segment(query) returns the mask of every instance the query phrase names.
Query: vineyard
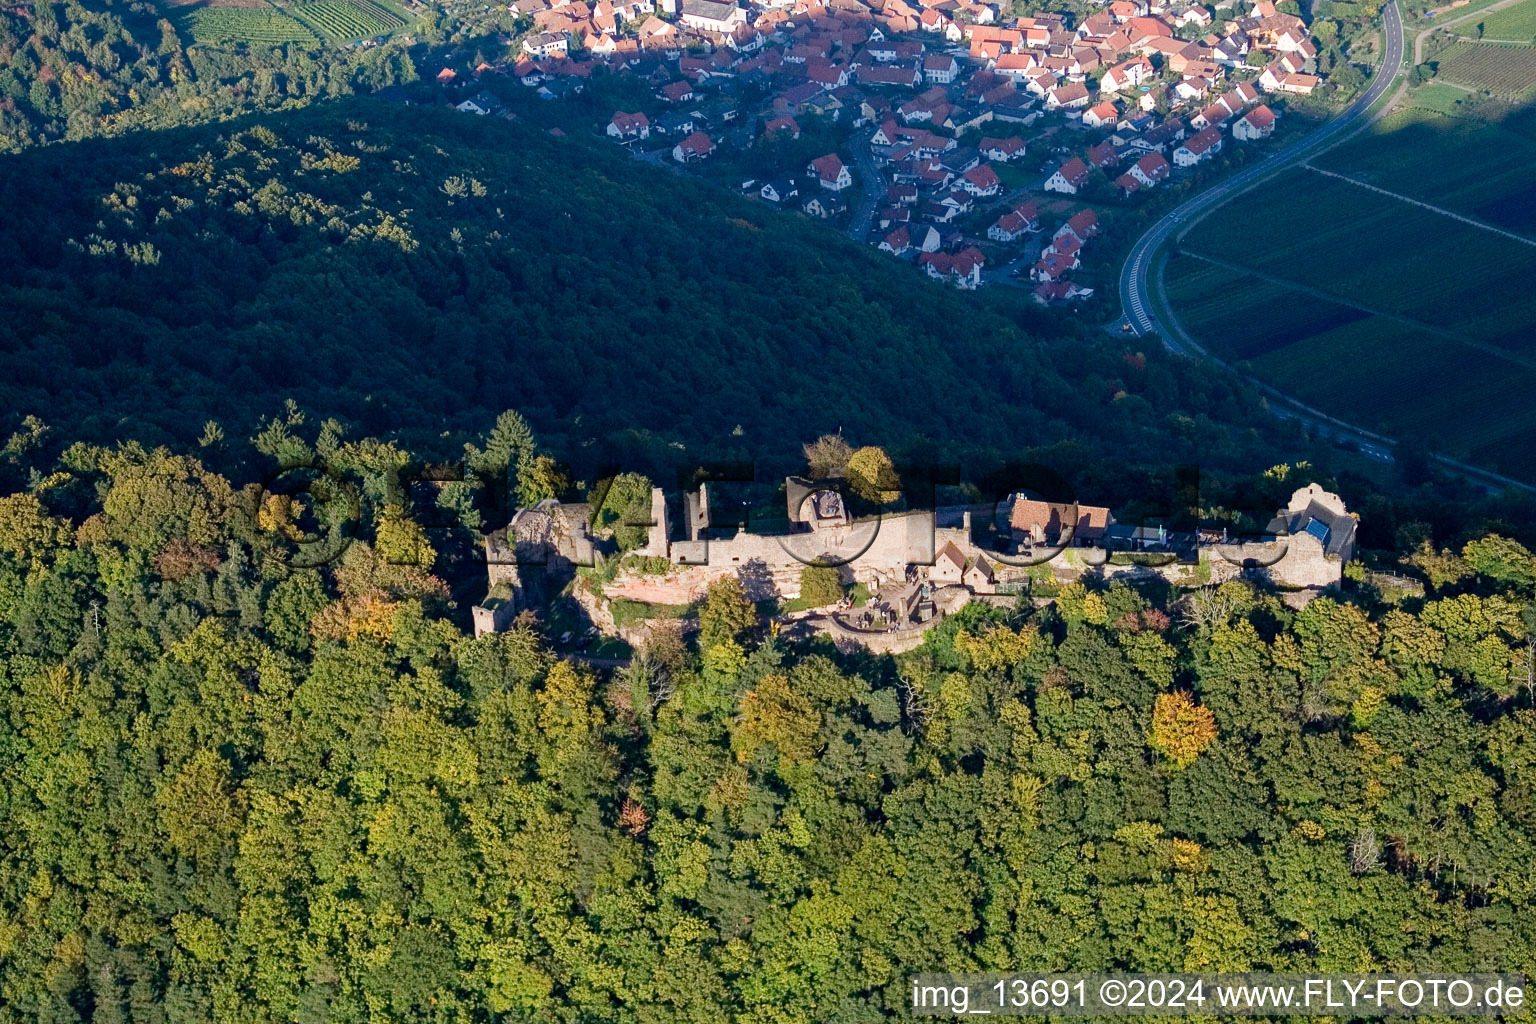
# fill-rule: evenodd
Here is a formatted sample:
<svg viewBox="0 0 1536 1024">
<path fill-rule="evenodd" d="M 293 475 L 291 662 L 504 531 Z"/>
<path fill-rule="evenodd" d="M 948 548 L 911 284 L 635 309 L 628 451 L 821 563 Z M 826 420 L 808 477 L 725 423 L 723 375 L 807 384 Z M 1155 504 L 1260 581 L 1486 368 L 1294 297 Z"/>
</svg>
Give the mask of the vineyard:
<svg viewBox="0 0 1536 1024">
<path fill-rule="evenodd" d="M 1524 397 L 1536 392 L 1536 294 L 1526 284 L 1536 272 L 1536 253 L 1528 245 L 1340 180 L 1298 169 L 1234 200 L 1190 230 L 1167 265 L 1165 283 L 1170 304 L 1191 335 L 1223 358 L 1241 362 L 1260 379 L 1321 408 L 1387 434 L 1435 438 L 1437 447 L 1485 465 L 1525 476 L 1536 475 L 1536 411 Z M 1522 135 L 1486 124 L 1411 112 L 1321 159 L 1381 187 L 1416 192 L 1416 173 L 1434 200 L 1519 229 L 1536 214 L 1531 145 Z M 1491 182 L 1481 184 L 1462 168 L 1485 168 Z"/>
<path fill-rule="evenodd" d="M 1437 55 L 1438 77 L 1483 90 L 1506 99 L 1517 100 L 1527 98 L 1536 88 L 1536 47 L 1464 41 L 1455 44 Z"/>
<path fill-rule="evenodd" d="M 291 8 L 292 13 L 327 41 L 347 41 L 385 34 L 403 26 L 406 22 L 400 15 L 371 0 L 316 0 L 311 2 L 297 4 Z"/>
<path fill-rule="evenodd" d="M 248 43 L 258 45 L 277 45 L 294 42 L 317 43 L 316 35 L 292 17 L 270 8 L 228 7 L 202 7 L 189 12 L 184 16 L 182 26 L 198 44 Z"/>
<path fill-rule="evenodd" d="M 1525 2 L 1489 14 L 1479 22 L 1482 27 L 1482 37 L 1491 40 L 1516 40 L 1527 41 L 1536 39 L 1536 0 L 1525 0 Z"/>
</svg>

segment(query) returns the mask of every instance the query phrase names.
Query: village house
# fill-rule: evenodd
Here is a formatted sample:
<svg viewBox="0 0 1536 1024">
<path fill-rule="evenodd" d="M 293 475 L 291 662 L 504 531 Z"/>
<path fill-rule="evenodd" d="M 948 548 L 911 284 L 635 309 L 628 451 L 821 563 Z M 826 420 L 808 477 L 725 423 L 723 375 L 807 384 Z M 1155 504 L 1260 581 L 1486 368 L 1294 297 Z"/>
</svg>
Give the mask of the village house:
<svg viewBox="0 0 1536 1024">
<path fill-rule="evenodd" d="M 1213 126 L 1198 132 L 1173 152 L 1173 163 L 1177 166 L 1183 168 L 1191 167 L 1219 153 L 1222 147 L 1222 137 L 1220 129 Z"/>
<path fill-rule="evenodd" d="M 672 103 L 681 103 L 692 102 L 695 98 L 692 86 L 685 79 L 669 83 L 658 90 L 658 97 Z"/>
<path fill-rule="evenodd" d="M 1095 291 L 1091 288 L 1083 287 L 1069 280 L 1044 281 L 1033 288 L 1033 296 L 1036 302 L 1047 306 L 1058 303 L 1067 303 L 1091 297 Z"/>
<path fill-rule="evenodd" d="M 644 112 L 630 113 L 616 111 L 606 129 L 606 134 L 622 141 L 633 139 L 648 139 L 650 135 L 650 122 Z"/>
<path fill-rule="evenodd" d="M 1161 153 L 1154 152 L 1144 156 L 1135 163 L 1128 172 L 1141 186 L 1148 188 L 1154 187 L 1167 179 L 1171 172 L 1171 165 Z"/>
<path fill-rule="evenodd" d="M 763 183 L 758 190 L 760 197 L 767 201 L 781 205 L 798 196 L 798 189 L 790 179 L 775 179 Z"/>
<path fill-rule="evenodd" d="M 680 22 L 692 28 L 727 34 L 747 22 L 747 12 L 734 4 L 714 2 L 714 0 L 682 0 L 678 12 Z"/>
<path fill-rule="evenodd" d="M 1232 125 L 1232 136 L 1239 141 L 1249 141 L 1267 138 L 1274 130 L 1276 117 L 1273 111 L 1266 105 L 1260 105 L 1251 110 Z"/>
<path fill-rule="evenodd" d="M 1088 183 L 1091 172 L 1087 164 L 1077 157 L 1073 157 L 1052 173 L 1043 186 L 1045 190 L 1074 195 Z"/>
<path fill-rule="evenodd" d="M 960 175 L 958 182 L 959 189 L 978 197 L 988 197 L 996 195 L 1001 191 L 1001 181 L 990 165 L 983 164 Z"/>
<path fill-rule="evenodd" d="M 807 167 L 808 172 L 815 175 L 822 188 L 837 192 L 852 186 L 852 177 L 848 169 L 836 154 L 827 154 L 810 162 Z"/>
<path fill-rule="evenodd" d="M 785 116 L 770 118 L 764 125 L 764 136 L 770 138 L 776 138 L 781 137 L 796 141 L 800 136 L 800 126 L 793 117 Z"/>
<path fill-rule="evenodd" d="M 840 195 L 833 193 L 820 193 L 808 197 L 802 205 L 802 209 L 809 215 L 822 219 L 828 219 L 839 216 L 847 212 L 848 208 L 846 200 Z"/>
<path fill-rule="evenodd" d="M 959 72 L 959 66 L 952 55 L 945 54 L 929 54 L 924 58 L 922 66 L 922 77 L 925 82 L 943 85 L 952 83 L 955 79 Z"/>
<path fill-rule="evenodd" d="M 1032 202 L 1024 201 L 1002 215 L 988 230 L 987 235 L 989 239 L 1002 242 L 1012 242 L 1025 234 L 1038 231 L 1040 227 L 1038 211 Z"/>
<path fill-rule="evenodd" d="M 1086 126 L 1097 128 L 1116 124 L 1119 118 L 1119 111 L 1112 102 L 1106 101 L 1089 108 L 1083 115 L 1083 122 Z"/>
<path fill-rule="evenodd" d="M 1051 88 L 1046 92 L 1044 105 L 1047 110 L 1067 110 L 1080 109 L 1088 106 L 1090 102 L 1090 95 L 1085 85 L 1077 82 L 1068 82 Z"/>
<path fill-rule="evenodd" d="M 1099 233 L 1099 221 L 1096 213 L 1091 209 L 1084 209 L 1073 215 L 1053 234 L 1053 242 L 1069 236 L 1076 239 L 1079 244 L 1084 244 Z"/>
<path fill-rule="evenodd" d="M 916 66 L 911 64 L 860 64 L 855 71 L 855 77 L 858 84 L 867 87 L 888 87 L 915 88 L 922 80 L 921 74 Z"/>
<path fill-rule="evenodd" d="M 1180 27 L 1192 25 L 1203 28 L 1208 27 L 1212 24 L 1213 19 L 1209 10 L 1202 5 L 1192 5 L 1180 10 L 1175 16 L 1175 24 Z"/>
<path fill-rule="evenodd" d="M 973 246 L 952 254 L 940 252 L 926 253 L 919 257 L 919 262 L 930 276 L 937 280 L 949 280 L 957 287 L 968 290 L 974 290 L 982 284 L 981 272 L 984 261 L 982 253 Z"/>
<path fill-rule="evenodd" d="M 1112 140 L 1107 139 L 1086 150 L 1087 163 L 1105 172 L 1121 161 L 1122 153 Z"/>
<path fill-rule="evenodd" d="M 564 33 L 544 32 L 526 37 L 523 41 L 523 51 L 531 57 L 542 58 L 562 58 L 567 56 L 569 44 L 568 37 Z"/>
<path fill-rule="evenodd" d="M 674 146 L 672 153 L 674 161 L 683 164 L 691 163 L 708 158 L 713 150 L 713 143 L 709 136 L 701 132 L 695 131 Z"/>
<path fill-rule="evenodd" d="M 1040 282 L 1052 282 L 1061 280 L 1067 274 L 1081 266 L 1075 249 L 1071 253 L 1053 252 L 1046 252 L 1031 269 L 1030 274 L 1031 279 Z"/>
<path fill-rule="evenodd" d="M 1100 91 L 1104 93 L 1115 93 L 1136 87 L 1155 76 L 1155 70 L 1147 57 L 1138 57 L 1111 68 L 1103 77 L 1100 83 Z"/>
<path fill-rule="evenodd" d="M 462 101 L 455 106 L 456 110 L 483 116 L 495 113 L 502 108 L 501 100 L 491 92 L 482 91 Z"/>
<path fill-rule="evenodd" d="M 680 112 L 666 112 L 657 116 L 652 122 L 652 130 L 655 134 L 673 137 L 685 136 L 692 133 L 696 127 L 693 115 Z"/>
<path fill-rule="evenodd" d="M 1025 141 L 1016 137 L 1004 138 L 983 137 L 980 141 L 979 148 L 981 153 L 985 158 L 994 162 L 1004 163 L 1023 158 L 1026 153 L 1026 146 Z"/>
<path fill-rule="evenodd" d="M 1175 142 L 1183 141 L 1187 132 L 1186 125 L 1180 120 L 1176 118 L 1170 118 L 1143 133 L 1143 139 L 1159 151 Z"/>
</svg>

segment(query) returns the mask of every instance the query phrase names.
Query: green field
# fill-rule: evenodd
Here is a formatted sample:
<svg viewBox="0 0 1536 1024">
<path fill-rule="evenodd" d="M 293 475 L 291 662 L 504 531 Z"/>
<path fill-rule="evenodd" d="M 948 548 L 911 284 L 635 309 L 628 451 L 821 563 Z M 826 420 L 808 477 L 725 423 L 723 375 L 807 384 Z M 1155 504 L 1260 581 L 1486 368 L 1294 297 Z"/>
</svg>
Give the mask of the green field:
<svg viewBox="0 0 1536 1024">
<path fill-rule="evenodd" d="M 1169 302 L 1190 335 L 1277 388 L 1362 426 L 1399 437 L 1424 439 L 1437 450 L 1516 476 L 1536 479 L 1536 378 L 1536 247 L 1336 178 L 1299 168 L 1234 201 L 1190 231 L 1165 271 Z M 1518 231 L 1536 225 L 1536 143 L 1521 119 L 1499 125 L 1411 110 L 1385 120 L 1378 130 L 1318 158 L 1320 166 Z"/>
<path fill-rule="evenodd" d="M 1536 47 L 1517 45 L 1461 41 L 1441 52 L 1436 58 L 1437 76 L 1447 81 L 1459 83 L 1487 91 L 1493 95 L 1512 100 L 1527 100 L 1536 89 Z"/>
<path fill-rule="evenodd" d="M 1465 88 L 1439 82 L 1434 82 L 1415 89 L 1407 102 L 1412 108 L 1444 115 L 1455 116 L 1462 114 L 1468 105 L 1477 101 L 1477 94 L 1468 92 Z"/>
<path fill-rule="evenodd" d="M 1531 451 L 1536 438 L 1536 414 L 1528 398 L 1536 392 L 1536 371 L 1384 316 L 1373 315 L 1186 255 L 1171 258 L 1165 275 L 1169 298 L 1189 333 L 1223 357 L 1242 361 L 1249 372 L 1287 393 L 1359 425 L 1398 437 L 1423 439 L 1435 449 L 1520 478 L 1536 478 L 1536 460 Z"/>
<path fill-rule="evenodd" d="M 1511 231 L 1536 233 L 1536 123 L 1529 112 L 1515 112 L 1499 124 L 1468 118 L 1435 115 L 1420 109 L 1390 114 L 1369 132 L 1326 153 L 1313 162 L 1324 168 L 1349 175 L 1372 184 L 1475 217 Z"/>
<path fill-rule="evenodd" d="M 188 10 L 182 16 L 182 28 L 199 44 L 250 43 L 260 45 L 273 45 L 294 42 L 317 43 L 316 35 L 294 18 L 273 8 L 218 7 L 200 7 Z"/>
<path fill-rule="evenodd" d="M 1536 0 L 1523 0 L 1523 2 L 1489 14 L 1475 23 L 1482 26 L 1482 38 L 1493 40 L 1536 40 Z"/>
<path fill-rule="evenodd" d="M 327 41 L 347 41 L 385 34 L 403 26 L 406 20 L 395 12 L 371 0 L 315 0 L 317 1 L 297 4 L 290 8 L 291 13 Z"/>
<path fill-rule="evenodd" d="M 1298 170 L 1229 204 L 1221 216 L 1202 221 L 1184 240 L 1185 249 L 1252 266 L 1291 282 L 1320 290 L 1377 310 L 1536 357 L 1536 290 L 1528 286 L 1536 276 L 1536 248 L 1334 178 Z M 1255 238 L 1266 239 L 1261 249 L 1255 246 Z M 1468 301 L 1473 295 L 1495 300 Z"/>
</svg>

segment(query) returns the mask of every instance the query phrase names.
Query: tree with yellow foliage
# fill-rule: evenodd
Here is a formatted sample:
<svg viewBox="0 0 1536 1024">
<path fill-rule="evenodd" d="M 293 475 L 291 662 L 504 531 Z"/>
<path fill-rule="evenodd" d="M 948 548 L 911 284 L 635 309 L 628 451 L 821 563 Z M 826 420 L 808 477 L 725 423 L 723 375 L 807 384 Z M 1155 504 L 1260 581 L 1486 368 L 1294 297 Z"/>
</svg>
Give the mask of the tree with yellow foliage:
<svg viewBox="0 0 1536 1024">
<path fill-rule="evenodd" d="M 846 476 L 854 492 L 860 497 L 877 504 L 889 504 L 899 499 L 901 484 L 891 460 L 882 447 L 866 446 L 855 451 L 848 459 L 846 467 Z"/>
<path fill-rule="evenodd" d="M 807 697 L 795 692 L 784 675 L 772 674 L 764 677 L 755 688 L 742 696 L 740 718 L 732 737 L 732 745 L 740 762 L 749 762 L 760 748 L 772 744 L 782 761 L 790 763 L 808 761 L 814 754 L 822 717 Z"/>
<path fill-rule="evenodd" d="M 385 561 L 392 565 L 405 565 L 429 568 L 434 564 L 436 551 L 428 541 L 424 529 L 410 518 L 405 508 L 392 504 L 383 506 L 377 517 L 376 534 L 376 549 Z"/>
<path fill-rule="evenodd" d="M 1192 695 L 1187 691 L 1177 691 L 1158 695 L 1154 706 L 1151 739 L 1151 745 L 1166 757 L 1177 768 L 1187 767 L 1217 738 L 1217 732 L 1213 713 L 1209 709 L 1196 704 Z"/>
</svg>

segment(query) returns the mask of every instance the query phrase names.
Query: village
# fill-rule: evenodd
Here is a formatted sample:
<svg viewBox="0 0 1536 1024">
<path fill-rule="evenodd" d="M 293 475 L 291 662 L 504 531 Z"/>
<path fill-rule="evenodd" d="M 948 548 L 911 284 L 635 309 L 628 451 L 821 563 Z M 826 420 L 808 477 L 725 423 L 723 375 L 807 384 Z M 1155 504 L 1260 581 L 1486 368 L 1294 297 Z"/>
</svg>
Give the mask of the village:
<svg viewBox="0 0 1536 1024">
<path fill-rule="evenodd" d="M 697 603 L 716 579 L 734 577 L 752 600 L 803 613 L 838 643 L 887 652 L 915 646 L 926 630 L 974 600 L 1013 607 L 1022 597 L 1048 599 L 1060 586 L 1089 580 L 1157 578 L 1174 587 L 1198 588 L 1241 577 L 1274 586 L 1303 601 L 1340 584 L 1354 548 L 1357 520 L 1340 497 L 1314 483 L 1298 488 L 1258 536 L 1232 536 L 1223 528 L 1173 532 L 1163 524 L 1118 522 L 1110 508 L 1042 499 L 1028 492 L 1013 493 L 998 507 L 956 506 L 887 515 L 855 516 L 842 490 L 792 476 L 785 480 L 785 520 L 769 531 L 717 520 L 708 483 L 672 502 L 661 488 L 653 488 L 644 545 L 623 553 L 612 551 L 612 534 L 596 529 L 592 506 L 548 501 L 518 511 L 485 541 L 489 596 L 472 611 L 477 635 L 509 629 L 519 612 L 544 610 L 562 592 L 576 594 L 598 631 L 633 640 L 607 610 L 615 599 L 637 607 L 678 608 Z M 809 607 L 801 598 L 808 566 L 837 570 L 842 596 L 826 607 Z M 603 578 L 577 576 L 607 559 L 619 569 Z"/>
<path fill-rule="evenodd" d="M 729 184 L 765 203 L 835 222 L 855 238 L 916 265 L 933 278 L 970 290 L 991 282 L 1028 285 L 1042 305 L 1089 299 L 1095 288 L 1081 280 L 1084 255 L 1109 222 L 1167 183 L 1195 174 L 1230 141 L 1249 144 L 1271 136 L 1287 103 L 1328 89 L 1316 66 L 1318 48 L 1292 0 L 1224 0 L 1211 7 L 1167 0 L 1113 0 L 1079 20 L 1063 12 L 1004 18 L 997 6 L 961 0 L 912 5 L 903 0 L 771 0 L 744 6 L 707 0 L 517 0 L 511 7 L 528 26 L 507 63 L 440 71 L 439 83 L 466 93 L 492 76 L 508 76 L 553 101 L 582 92 L 597 76 L 624 75 L 643 83 L 648 100 L 613 112 L 600 131 L 641 159 L 708 176 L 717 162 L 736 172 Z M 493 115 L 502 104 L 485 88 L 456 102 L 461 111 Z"/>
</svg>

